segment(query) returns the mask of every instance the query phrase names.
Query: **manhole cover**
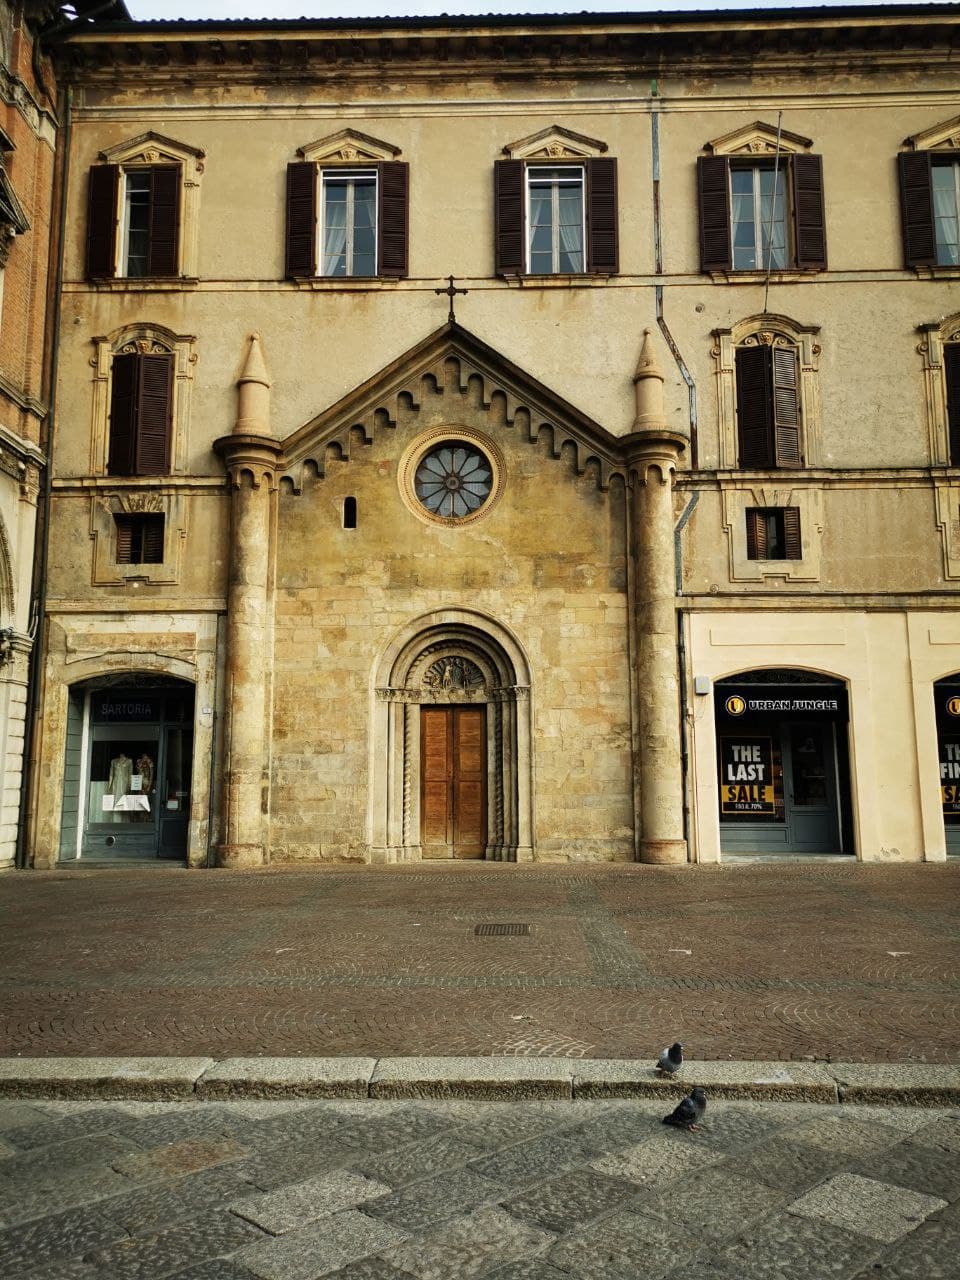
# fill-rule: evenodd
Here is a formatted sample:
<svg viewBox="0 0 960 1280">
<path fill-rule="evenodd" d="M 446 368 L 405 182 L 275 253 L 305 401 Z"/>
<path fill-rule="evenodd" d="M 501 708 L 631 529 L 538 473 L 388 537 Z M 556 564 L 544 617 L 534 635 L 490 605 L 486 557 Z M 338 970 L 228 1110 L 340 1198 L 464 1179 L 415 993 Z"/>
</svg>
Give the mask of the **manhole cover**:
<svg viewBox="0 0 960 1280">
<path fill-rule="evenodd" d="M 526 923 L 483 923 L 475 925 L 475 936 L 528 936 L 530 932 L 530 926 Z"/>
</svg>

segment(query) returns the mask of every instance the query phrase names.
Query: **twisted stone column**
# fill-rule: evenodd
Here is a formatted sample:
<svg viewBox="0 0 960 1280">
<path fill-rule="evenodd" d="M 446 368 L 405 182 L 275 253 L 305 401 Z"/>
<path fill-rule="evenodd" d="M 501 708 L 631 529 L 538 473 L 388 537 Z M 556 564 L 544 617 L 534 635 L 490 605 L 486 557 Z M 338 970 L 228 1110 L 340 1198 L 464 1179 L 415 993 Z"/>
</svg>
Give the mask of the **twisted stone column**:
<svg viewBox="0 0 960 1280">
<path fill-rule="evenodd" d="M 640 859 L 646 863 L 682 863 L 688 859 L 683 830 L 683 789 L 680 741 L 681 727 L 676 634 L 673 487 L 673 476 L 686 439 L 665 426 L 662 393 L 663 376 L 653 354 L 650 331 L 646 330 L 636 377 L 637 414 L 633 432 L 627 441 L 632 488 L 632 515 L 635 574 L 634 578 L 640 726 Z"/>
<path fill-rule="evenodd" d="M 255 866 L 266 862 L 264 831 L 267 809 L 266 655 L 269 637 L 269 604 L 272 508 L 282 445 L 269 432 L 269 383 L 257 335 L 252 336 L 243 373 L 239 379 L 238 416 L 233 433 L 216 441 L 214 447 L 224 460 L 233 494 L 226 641 L 224 763 L 222 803 L 222 841 L 217 850 L 218 866 Z"/>
</svg>

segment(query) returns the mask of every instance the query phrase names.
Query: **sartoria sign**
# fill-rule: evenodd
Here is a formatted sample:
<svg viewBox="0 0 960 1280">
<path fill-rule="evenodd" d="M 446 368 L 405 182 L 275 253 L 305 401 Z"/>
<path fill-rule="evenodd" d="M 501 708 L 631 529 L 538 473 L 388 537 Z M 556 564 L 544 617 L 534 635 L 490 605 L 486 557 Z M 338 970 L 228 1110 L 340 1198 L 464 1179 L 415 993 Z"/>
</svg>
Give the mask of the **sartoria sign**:
<svg viewBox="0 0 960 1280">
<path fill-rule="evenodd" d="M 775 814 L 772 740 L 768 737 L 722 737 L 720 741 L 721 795 L 721 812 L 725 814 Z"/>
<path fill-rule="evenodd" d="M 735 687 L 719 686 L 716 691 L 718 711 L 721 716 L 732 720 L 759 715 L 774 715 L 785 717 L 847 718 L 847 694 L 844 688 L 830 688 L 823 686 L 791 686 L 771 685 L 766 687 L 752 686 Z"/>
</svg>

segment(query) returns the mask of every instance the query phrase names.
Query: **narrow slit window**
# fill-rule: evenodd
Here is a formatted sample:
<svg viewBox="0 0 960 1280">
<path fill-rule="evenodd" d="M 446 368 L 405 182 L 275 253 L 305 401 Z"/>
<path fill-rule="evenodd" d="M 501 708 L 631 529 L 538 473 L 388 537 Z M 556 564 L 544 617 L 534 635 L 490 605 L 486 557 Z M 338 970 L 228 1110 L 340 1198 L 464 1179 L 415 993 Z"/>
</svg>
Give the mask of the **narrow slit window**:
<svg viewBox="0 0 960 1280">
<path fill-rule="evenodd" d="M 344 499 L 342 517 L 344 529 L 352 530 L 357 528 L 357 499 L 353 496 L 349 496 Z"/>
<path fill-rule="evenodd" d="M 163 561 L 164 526 L 165 520 L 164 514 L 124 514 L 114 515 L 116 530 L 116 564 L 157 564 Z"/>
</svg>

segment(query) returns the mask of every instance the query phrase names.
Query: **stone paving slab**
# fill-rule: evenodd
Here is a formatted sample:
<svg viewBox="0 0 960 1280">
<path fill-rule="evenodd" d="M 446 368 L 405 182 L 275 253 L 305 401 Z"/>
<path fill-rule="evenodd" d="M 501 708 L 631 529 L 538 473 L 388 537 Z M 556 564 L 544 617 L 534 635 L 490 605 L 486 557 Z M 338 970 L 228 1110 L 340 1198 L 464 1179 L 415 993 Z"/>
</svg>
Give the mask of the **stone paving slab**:
<svg viewBox="0 0 960 1280">
<path fill-rule="evenodd" d="M 0 1128 L 14 1152 L 0 1158 L 0 1204 L 22 1220 L 0 1228 L 0 1274 L 22 1280 L 488 1280 L 633 1280 L 646 1275 L 681 1280 L 956 1280 L 960 1241 L 960 1112 L 954 1109 L 710 1098 L 699 1133 L 665 1130 L 661 1121 L 672 1099 L 660 1098 L 515 1102 L 444 1100 L 371 1101 L 298 1099 L 236 1104 L 242 1139 L 220 1135 L 231 1107 L 201 1099 L 117 1104 L 77 1101 L 0 1099 Z M 193 1157 L 213 1142 L 232 1143 L 230 1164 L 198 1168 Z M 144 1155 L 171 1152 L 168 1177 L 161 1159 L 154 1182 L 137 1183 Z M 266 1192 L 258 1185 L 264 1159 L 275 1159 L 273 1184 Z M 293 1161 L 285 1134 L 304 1135 Z M 25 1161 L 38 1170 L 43 1188 L 23 1175 Z M 87 1175 L 108 1167 L 113 1181 Z M 70 1188 L 82 1201 L 63 1207 Z M 136 1145 L 121 1128 L 135 1125 Z"/>
<path fill-rule="evenodd" d="M 694 1086 L 706 1087 L 714 1097 L 741 1098 L 760 1097 L 782 1101 L 837 1101 L 837 1082 L 831 1068 L 818 1064 L 767 1062 L 686 1061 L 676 1079 L 665 1079 L 654 1073 L 649 1063 L 629 1061 L 588 1060 L 576 1063 L 573 1078 L 573 1095 L 585 1098 L 622 1097 L 686 1096 Z"/>
<path fill-rule="evenodd" d="M 861 865 L 817 862 L 664 868 L 619 864 L 268 868 L 248 872 L 63 869 L 6 876 L 0 907 L 0 970 L 4 975 L 0 1055 L 25 1059 L 66 1057 L 306 1058 L 487 1057 L 602 1059 L 652 1063 L 664 1044 L 679 1038 L 691 1060 L 799 1063 L 960 1063 L 960 863 Z M 478 923 L 527 922 L 531 933 L 522 939 L 476 936 Z"/>
<path fill-rule="evenodd" d="M 830 1073 L 836 1081 L 843 1100 L 851 1102 L 873 1102 L 877 1103 L 909 1101 L 917 1105 L 944 1106 L 960 1101 L 960 1064 L 945 1064 L 837 1063 L 830 1066 Z"/>
<path fill-rule="evenodd" d="M 450 1097 L 492 1100 L 508 1097 L 520 1100 L 566 1098 L 572 1097 L 573 1062 L 563 1059 L 497 1057 L 483 1058 L 415 1058 L 382 1059 L 377 1063 L 370 1081 L 369 1096 L 376 1098 L 435 1098 Z"/>
<path fill-rule="evenodd" d="M 197 1083 L 197 1092 L 206 1097 L 239 1097 L 250 1096 L 262 1098 L 307 1097 L 327 1098 L 364 1097 L 368 1095 L 370 1082 L 377 1064 L 374 1058 L 345 1057 L 341 1058 L 235 1058 L 219 1062 L 205 1070 Z"/>
</svg>

